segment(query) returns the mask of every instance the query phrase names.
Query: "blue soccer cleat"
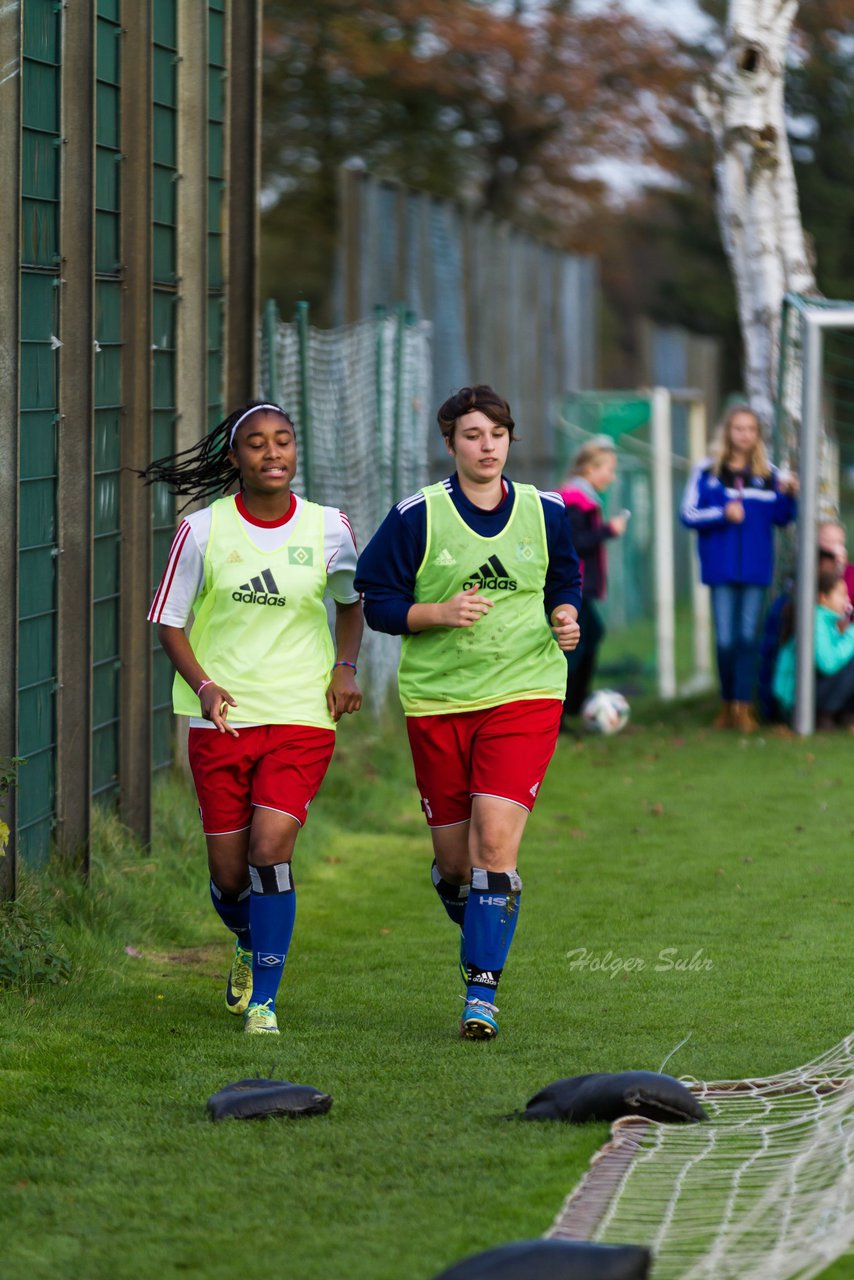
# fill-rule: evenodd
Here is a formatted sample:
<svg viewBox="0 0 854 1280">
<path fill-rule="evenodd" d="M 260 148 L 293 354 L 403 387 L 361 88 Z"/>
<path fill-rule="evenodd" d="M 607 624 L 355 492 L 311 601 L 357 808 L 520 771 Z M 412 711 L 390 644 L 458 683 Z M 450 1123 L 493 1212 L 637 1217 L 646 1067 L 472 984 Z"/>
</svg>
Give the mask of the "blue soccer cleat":
<svg viewBox="0 0 854 1280">
<path fill-rule="evenodd" d="M 498 1033 L 498 1023 L 496 1017 L 498 1010 L 496 1005 L 474 998 L 463 997 L 465 1001 L 465 1007 L 460 1024 L 460 1034 L 462 1038 L 472 1040 L 486 1040 L 493 1039 Z"/>
</svg>

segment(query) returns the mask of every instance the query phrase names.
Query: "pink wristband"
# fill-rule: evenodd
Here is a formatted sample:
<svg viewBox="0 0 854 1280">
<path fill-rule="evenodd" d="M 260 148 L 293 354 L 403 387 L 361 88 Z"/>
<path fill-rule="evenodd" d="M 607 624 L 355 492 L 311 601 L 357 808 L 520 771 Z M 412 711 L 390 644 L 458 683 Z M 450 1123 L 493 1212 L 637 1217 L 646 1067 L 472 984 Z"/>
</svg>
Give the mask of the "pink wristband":
<svg viewBox="0 0 854 1280">
<path fill-rule="evenodd" d="M 214 679 L 206 679 L 201 683 L 196 692 L 196 696 L 198 697 L 203 689 L 210 683 L 214 683 Z"/>
</svg>

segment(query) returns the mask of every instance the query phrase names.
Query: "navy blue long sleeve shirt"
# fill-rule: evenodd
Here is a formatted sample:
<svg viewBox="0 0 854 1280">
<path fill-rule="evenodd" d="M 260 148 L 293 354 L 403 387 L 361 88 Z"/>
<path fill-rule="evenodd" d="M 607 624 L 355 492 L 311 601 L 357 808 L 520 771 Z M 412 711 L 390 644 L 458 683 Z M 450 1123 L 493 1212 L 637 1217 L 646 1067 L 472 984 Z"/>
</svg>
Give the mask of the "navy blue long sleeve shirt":
<svg viewBox="0 0 854 1280">
<path fill-rule="evenodd" d="M 426 500 L 421 490 L 393 507 L 359 557 L 354 587 L 363 594 L 366 621 L 373 630 L 393 634 L 408 635 L 407 615 L 414 601 L 415 580 L 426 549 Z M 573 546 L 570 521 L 562 498 L 556 493 L 540 491 L 545 523 L 548 557 L 548 565 L 544 586 L 544 606 L 547 616 L 559 605 L 568 604 L 579 610 L 581 602 L 581 577 L 578 557 Z M 484 510 L 466 499 L 454 474 L 443 482 L 456 509 L 468 526 L 479 536 L 493 537 L 501 533 L 508 521 L 514 506 L 514 487 L 506 477 L 503 481 L 506 491 L 503 501 L 494 509 Z"/>
</svg>

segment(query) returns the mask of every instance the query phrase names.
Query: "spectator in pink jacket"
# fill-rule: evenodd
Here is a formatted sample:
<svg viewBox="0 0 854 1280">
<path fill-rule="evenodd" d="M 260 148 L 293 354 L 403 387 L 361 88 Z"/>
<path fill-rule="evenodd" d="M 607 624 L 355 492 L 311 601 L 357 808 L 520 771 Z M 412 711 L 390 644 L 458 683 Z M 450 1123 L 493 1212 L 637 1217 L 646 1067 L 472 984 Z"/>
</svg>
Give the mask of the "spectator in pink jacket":
<svg viewBox="0 0 854 1280">
<path fill-rule="evenodd" d="M 578 620 L 581 630 L 581 638 L 577 649 L 567 654 L 568 680 L 564 712 L 568 716 L 577 715 L 591 690 L 598 649 L 605 635 L 605 626 L 595 602 L 605 599 L 607 587 L 607 561 L 605 544 L 609 539 L 623 536 L 628 518 L 623 514 L 604 521 L 601 496 L 614 480 L 617 466 L 616 448 L 608 436 L 597 436 L 585 443 L 574 456 L 569 474 L 559 491 L 566 505 L 571 522 L 574 547 L 581 561 L 582 577 L 582 602 Z"/>
</svg>

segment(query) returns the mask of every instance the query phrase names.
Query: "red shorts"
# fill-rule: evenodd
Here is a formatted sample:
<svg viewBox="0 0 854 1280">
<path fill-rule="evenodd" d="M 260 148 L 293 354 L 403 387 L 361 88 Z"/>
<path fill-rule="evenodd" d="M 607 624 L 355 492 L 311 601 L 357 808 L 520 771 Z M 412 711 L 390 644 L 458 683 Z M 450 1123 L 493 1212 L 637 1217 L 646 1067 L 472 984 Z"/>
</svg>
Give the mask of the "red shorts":
<svg viewBox="0 0 854 1280">
<path fill-rule="evenodd" d="M 555 698 L 510 702 L 486 710 L 406 718 L 416 778 L 429 827 L 451 826 L 470 819 L 473 796 L 482 795 L 509 800 L 530 811 L 556 746 L 563 704 Z"/>
<path fill-rule="evenodd" d="M 188 754 L 198 799 L 203 828 L 206 835 L 225 834 L 245 829 L 250 825 L 253 806 L 272 809 L 292 816 L 301 826 L 305 823 L 308 807 L 320 787 L 334 751 L 335 733 L 330 730 L 298 725 L 268 725 L 240 729 L 237 737 L 205 728 L 189 728 Z"/>
</svg>

